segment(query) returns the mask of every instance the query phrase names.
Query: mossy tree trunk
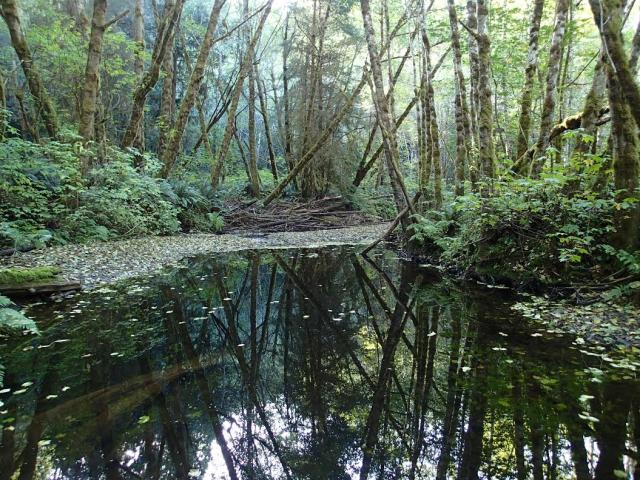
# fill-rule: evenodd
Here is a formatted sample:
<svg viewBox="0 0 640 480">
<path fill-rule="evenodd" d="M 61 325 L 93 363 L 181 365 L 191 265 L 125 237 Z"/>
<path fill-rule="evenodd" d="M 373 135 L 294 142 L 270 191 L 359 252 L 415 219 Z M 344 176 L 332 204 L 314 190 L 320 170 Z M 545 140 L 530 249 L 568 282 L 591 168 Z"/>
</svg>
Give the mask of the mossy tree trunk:
<svg viewBox="0 0 640 480">
<path fill-rule="evenodd" d="M 220 147 L 211 169 L 211 184 L 214 189 L 217 188 L 220 182 L 225 160 L 227 155 L 236 130 L 235 119 L 243 87 L 244 82 L 253 66 L 253 56 L 252 52 L 257 44 L 272 6 L 273 0 L 270 0 L 267 5 L 261 17 L 248 48 L 245 53 L 242 60 L 238 77 L 231 96 L 231 100 L 227 113 L 227 122 Z"/>
<path fill-rule="evenodd" d="M 454 60 L 455 93 L 456 97 L 455 103 L 456 115 L 456 151 L 455 174 L 455 194 L 459 196 L 464 194 L 465 171 L 472 151 L 472 135 L 469 114 L 465 78 L 462 65 L 462 50 L 461 48 L 457 14 L 454 0 L 448 0 L 448 13 L 451 32 L 451 42 L 453 50 Z M 468 168 L 472 168 L 470 164 Z"/>
<path fill-rule="evenodd" d="M 382 133 L 387 167 L 396 207 L 398 213 L 402 212 L 411 203 L 403 187 L 399 166 L 399 152 L 395 124 L 388 100 L 384 90 L 383 77 L 380 56 L 375 36 L 369 0 L 360 0 L 361 8 L 368 50 L 374 89 L 374 101 L 378 117 L 378 121 Z M 406 229 L 408 221 L 404 218 L 401 225 Z"/>
<path fill-rule="evenodd" d="M 98 92 L 100 85 L 100 67 L 105 29 L 107 4 L 107 0 L 94 0 L 93 5 L 93 11 L 91 29 L 85 74 L 80 106 L 80 113 L 79 134 L 85 142 L 93 141 L 95 134 L 95 121 L 98 108 L 97 104 Z"/>
<path fill-rule="evenodd" d="M 157 152 L 160 157 L 164 156 L 166 148 L 170 140 L 169 139 L 174 120 L 175 112 L 175 85 L 176 81 L 175 70 L 175 51 L 176 47 L 175 36 L 180 24 L 181 16 L 177 20 L 178 23 L 171 33 L 161 67 L 162 75 L 162 80 L 159 110 L 157 121 L 159 129 Z M 164 10 L 166 14 L 175 6 L 176 0 L 166 0 Z"/>
<path fill-rule="evenodd" d="M 247 107 L 248 123 L 248 155 L 249 177 L 252 197 L 260 197 L 260 181 L 257 164 L 256 129 L 256 91 L 254 70 L 254 53 L 251 40 L 251 23 L 247 22 L 245 29 L 245 36 L 247 47 L 247 54 L 249 58 L 250 67 L 247 75 L 248 89 Z M 248 0 L 244 0 L 243 5 L 245 18 L 249 18 L 249 9 Z"/>
<path fill-rule="evenodd" d="M 476 0 L 467 0 L 466 7 L 467 12 L 466 23 L 469 30 L 468 44 L 470 71 L 470 109 L 471 129 L 473 133 L 474 144 L 479 147 L 478 128 L 479 106 L 479 76 L 480 78 L 478 43 L 476 37 L 472 34 L 478 28 L 477 9 Z"/>
<path fill-rule="evenodd" d="M 12 45 L 20 61 L 21 66 L 28 83 L 31 94 L 35 101 L 38 110 L 43 119 L 49 137 L 56 138 L 59 130 L 59 124 L 56 111 L 37 69 L 34 64 L 32 55 L 26 40 L 22 27 L 16 0 L 0 0 L 0 14 L 6 23 L 10 36 Z"/>
<path fill-rule="evenodd" d="M 560 73 L 564 36 L 566 31 L 567 19 L 571 0 L 557 0 L 556 4 L 555 23 L 549 54 L 548 71 L 547 70 L 545 93 L 543 104 L 538 138 L 532 158 L 531 172 L 532 176 L 537 177 L 543 169 L 546 151 L 550 144 L 549 136 L 554 120 L 554 116 Z"/>
<path fill-rule="evenodd" d="M 533 91 L 538 65 L 539 35 L 542 16 L 544 8 L 544 0 L 535 0 L 530 25 L 527 64 L 525 71 L 525 77 L 520 104 L 520 111 L 518 123 L 518 132 L 517 141 L 516 158 L 520 158 L 527 152 L 531 125 L 531 112 L 533 100 Z"/>
<path fill-rule="evenodd" d="M 629 90 L 637 86 L 631 74 L 624 47 L 621 31 L 623 23 L 622 18 L 623 2 L 618 0 L 590 0 L 595 20 L 600 30 L 603 43 L 603 50 L 609 54 L 605 56 L 605 69 L 607 81 L 609 104 L 611 112 L 611 135 L 614 179 L 615 187 L 618 192 L 618 201 L 627 208 L 618 209 L 616 220 L 617 231 L 613 240 L 619 248 L 633 250 L 640 246 L 640 206 L 636 203 L 627 203 L 625 199 L 637 197 L 637 190 L 639 186 L 640 164 L 640 145 L 638 139 L 638 118 L 634 119 L 630 98 L 626 95 Z"/>
<path fill-rule="evenodd" d="M 168 178 L 179 154 L 185 129 L 189 118 L 189 114 L 195 103 L 204 78 L 204 72 L 209 55 L 214 43 L 214 36 L 221 10 L 227 0 L 216 0 L 213 4 L 205 34 L 193 70 L 190 75 L 187 87 L 181 102 L 178 114 L 170 135 L 169 140 L 162 157 L 163 162 L 163 166 L 161 170 L 161 177 Z"/>
<path fill-rule="evenodd" d="M 144 0 L 135 0 L 134 18 L 133 23 L 132 34 L 135 45 L 134 71 L 137 81 L 140 82 L 144 75 L 144 62 L 145 42 L 144 19 Z M 133 145 L 139 152 L 143 152 L 145 149 L 144 111 L 139 122 L 138 129 Z"/>
<path fill-rule="evenodd" d="M 589 0 L 596 24 L 598 28 L 603 42 L 603 46 L 620 84 L 631 113 L 637 124 L 640 125 L 640 87 L 636 80 L 624 47 L 622 28 L 624 20 L 621 11 L 625 2 L 621 0 Z"/>
<path fill-rule="evenodd" d="M 486 0 L 477 0 L 477 19 L 478 23 L 477 32 L 479 67 L 478 89 L 479 93 L 479 118 L 478 123 L 479 145 L 479 160 L 482 174 L 489 185 L 489 191 L 491 191 L 495 172 L 495 149 L 493 135 L 494 113 L 493 109 L 491 81 L 491 46 L 488 28 L 488 8 Z"/>
<path fill-rule="evenodd" d="M 184 0 L 176 0 L 175 6 L 167 10 L 159 26 L 156 40 L 152 54 L 149 68 L 136 88 L 133 97 L 133 102 L 129 121 L 121 143 L 122 148 L 127 148 L 132 146 L 136 138 L 144 112 L 144 107 L 147 96 L 156 84 L 160 74 L 161 67 L 166 51 L 170 47 L 170 43 L 184 4 Z"/>
<path fill-rule="evenodd" d="M 84 79 L 80 108 L 79 134 L 86 143 L 96 139 L 96 131 L 102 131 L 103 124 L 96 127 L 96 119 L 101 111 L 100 98 L 100 70 L 104 39 L 104 35 L 108 28 L 128 14 L 128 9 L 108 22 L 106 20 L 107 6 L 107 0 L 94 0 L 91 28 Z M 102 117 L 99 121 L 105 121 Z"/>
</svg>

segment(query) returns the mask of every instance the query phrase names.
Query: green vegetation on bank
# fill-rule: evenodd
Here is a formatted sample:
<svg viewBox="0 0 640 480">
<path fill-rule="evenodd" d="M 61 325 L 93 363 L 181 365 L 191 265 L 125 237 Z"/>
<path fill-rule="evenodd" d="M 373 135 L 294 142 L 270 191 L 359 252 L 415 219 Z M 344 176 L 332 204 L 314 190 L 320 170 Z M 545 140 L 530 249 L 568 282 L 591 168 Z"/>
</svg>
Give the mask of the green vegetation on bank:
<svg viewBox="0 0 640 480">
<path fill-rule="evenodd" d="M 52 266 L 41 266 L 43 267 L 21 268 L 12 268 L 0 269 L 0 285 L 17 285 L 48 280 L 56 277 L 61 272 L 60 268 Z"/>
<path fill-rule="evenodd" d="M 84 149 L 73 143 L 50 142 L 40 145 L 14 137 L 0 143 L 0 219 L 0 246 L 19 248 L 39 247 L 53 243 L 81 242 L 147 235 L 167 235 L 183 231 L 216 232 L 224 225 L 219 213 L 219 202 L 203 182 L 201 189 L 197 184 L 178 180 L 169 181 L 156 178 L 154 174 L 159 168 L 158 162 L 151 156 L 146 157 L 144 172 L 135 169 L 133 156 L 113 147 L 108 150 L 109 161 L 95 166 L 87 175 L 81 175 L 82 157 L 96 156 L 98 152 Z"/>
<path fill-rule="evenodd" d="M 623 212 L 630 211 L 640 196 L 619 198 L 612 184 L 602 182 L 606 167 L 606 159 L 591 154 L 588 159 L 591 167 L 583 172 L 576 172 L 576 164 L 566 168 L 561 166 L 543 174 L 539 179 L 517 178 L 506 173 L 494 185 L 494 194 L 485 197 L 478 193 L 469 193 L 454 199 L 449 197 L 441 210 L 432 210 L 414 217 L 416 221 L 411 227 L 412 240 L 419 253 L 432 261 L 444 264 L 468 275 L 494 282 L 504 282 L 512 285 L 545 286 L 581 285 L 601 281 L 604 287 L 610 286 L 612 295 L 619 295 L 640 289 L 640 252 L 618 247 L 616 240 L 617 227 L 616 218 Z"/>
</svg>

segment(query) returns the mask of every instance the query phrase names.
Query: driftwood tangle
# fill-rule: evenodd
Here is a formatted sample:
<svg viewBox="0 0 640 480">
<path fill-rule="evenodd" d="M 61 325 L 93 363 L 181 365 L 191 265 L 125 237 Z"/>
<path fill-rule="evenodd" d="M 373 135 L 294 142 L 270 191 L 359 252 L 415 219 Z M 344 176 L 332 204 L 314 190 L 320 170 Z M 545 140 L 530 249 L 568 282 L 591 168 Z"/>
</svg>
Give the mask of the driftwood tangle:
<svg viewBox="0 0 640 480">
<path fill-rule="evenodd" d="M 303 203 L 282 200 L 276 201 L 263 208 L 260 203 L 239 204 L 234 208 L 230 208 L 224 216 L 225 224 L 224 233 L 230 233 L 251 231 L 262 233 L 285 232 L 338 228 L 374 223 L 380 220 L 355 210 L 340 196 L 322 198 Z"/>
</svg>

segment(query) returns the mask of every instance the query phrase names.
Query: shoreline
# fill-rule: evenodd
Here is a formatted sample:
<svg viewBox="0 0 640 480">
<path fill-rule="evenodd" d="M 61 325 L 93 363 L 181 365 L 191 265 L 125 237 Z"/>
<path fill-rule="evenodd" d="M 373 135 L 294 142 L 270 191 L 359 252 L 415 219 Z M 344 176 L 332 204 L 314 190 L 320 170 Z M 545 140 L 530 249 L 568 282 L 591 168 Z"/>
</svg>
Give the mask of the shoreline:
<svg viewBox="0 0 640 480">
<path fill-rule="evenodd" d="M 339 245 L 366 245 L 378 239 L 388 229 L 389 223 L 373 224 L 325 230 L 314 230 L 298 232 L 282 232 L 266 234 L 186 234 L 162 237 L 156 236 L 87 244 L 73 244 L 49 247 L 22 253 L 16 253 L 10 257 L 0 258 L 0 267 L 23 267 L 56 266 L 62 270 L 61 275 L 64 279 L 80 281 L 84 290 L 138 276 L 152 274 L 167 266 L 174 265 L 185 258 L 208 253 L 223 253 L 259 249 L 315 248 Z"/>
</svg>

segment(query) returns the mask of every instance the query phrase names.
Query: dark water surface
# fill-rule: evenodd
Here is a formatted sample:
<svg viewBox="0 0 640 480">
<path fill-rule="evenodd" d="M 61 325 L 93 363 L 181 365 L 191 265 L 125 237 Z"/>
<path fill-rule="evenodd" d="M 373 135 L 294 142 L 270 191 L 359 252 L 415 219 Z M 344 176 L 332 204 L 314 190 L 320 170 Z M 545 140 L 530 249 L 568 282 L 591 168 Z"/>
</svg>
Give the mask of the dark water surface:
<svg viewBox="0 0 640 480">
<path fill-rule="evenodd" d="M 162 274 L 77 295 L 68 300 L 31 307 L 27 313 L 37 319 L 42 335 L 22 337 L 0 347 L 5 374 L 1 403 L 0 479 L 281 479 L 419 478 L 424 479 L 600 479 L 633 478 L 640 438 L 640 390 L 632 362 L 619 366 L 606 355 L 586 354 L 579 341 L 531 328 L 510 306 L 517 298 L 500 290 L 459 285 L 386 253 L 375 254 L 371 263 L 346 247 L 320 250 L 255 252 L 192 259 Z"/>
</svg>

